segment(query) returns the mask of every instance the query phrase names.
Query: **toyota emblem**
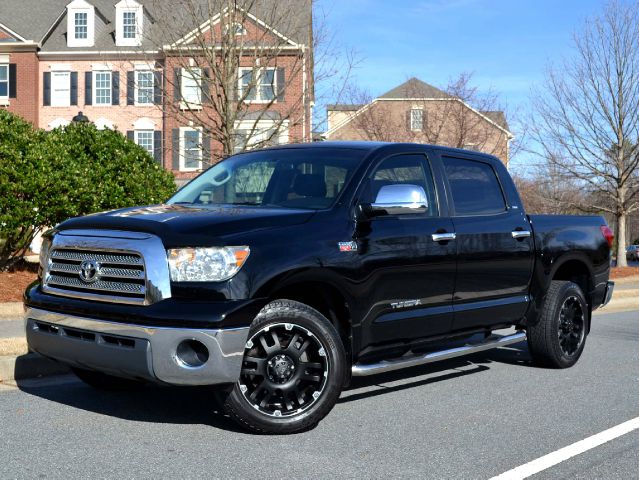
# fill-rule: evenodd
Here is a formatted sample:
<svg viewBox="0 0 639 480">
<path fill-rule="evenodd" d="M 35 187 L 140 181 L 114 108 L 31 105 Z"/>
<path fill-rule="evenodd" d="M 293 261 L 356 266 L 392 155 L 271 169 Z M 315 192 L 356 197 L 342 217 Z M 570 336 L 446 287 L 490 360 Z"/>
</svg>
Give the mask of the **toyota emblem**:
<svg viewBox="0 0 639 480">
<path fill-rule="evenodd" d="M 93 283 L 99 280 L 99 270 L 100 266 L 98 262 L 94 260 L 83 260 L 80 266 L 79 276 L 82 281 L 86 283 Z"/>
</svg>

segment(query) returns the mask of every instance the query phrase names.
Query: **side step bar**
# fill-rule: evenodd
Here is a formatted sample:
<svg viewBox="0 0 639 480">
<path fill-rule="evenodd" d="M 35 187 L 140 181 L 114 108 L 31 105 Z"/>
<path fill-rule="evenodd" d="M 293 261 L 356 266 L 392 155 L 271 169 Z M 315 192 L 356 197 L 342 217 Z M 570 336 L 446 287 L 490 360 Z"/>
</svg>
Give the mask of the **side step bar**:
<svg viewBox="0 0 639 480">
<path fill-rule="evenodd" d="M 471 344 L 446 350 L 428 353 L 424 355 L 410 356 L 389 360 L 384 360 L 377 363 L 369 364 L 355 364 L 352 368 L 352 376 L 366 376 L 393 371 L 448 359 L 501 347 L 521 342 L 526 339 L 526 332 L 519 332 L 514 334 L 506 336 L 492 335 L 487 338 L 482 343 Z"/>
</svg>

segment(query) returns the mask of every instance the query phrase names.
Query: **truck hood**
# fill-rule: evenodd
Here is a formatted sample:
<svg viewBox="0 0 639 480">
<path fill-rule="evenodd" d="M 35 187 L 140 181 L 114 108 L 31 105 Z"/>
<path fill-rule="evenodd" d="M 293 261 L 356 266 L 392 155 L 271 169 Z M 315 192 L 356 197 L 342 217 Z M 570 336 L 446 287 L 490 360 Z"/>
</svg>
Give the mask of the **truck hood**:
<svg viewBox="0 0 639 480">
<path fill-rule="evenodd" d="M 60 224 L 57 230 L 82 229 L 103 229 L 148 232 L 159 236 L 167 247 L 194 245 L 214 244 L 217 239 L 243 232 L 247 233 L 265 229 L 284 227 L 305 223 L 314 215 L 315 211 L 277 208 L 229 205 L 199 206 L 191 205 L 155 205 L 151 206 L 127 208 L 70 219 Z"/>
</svg>

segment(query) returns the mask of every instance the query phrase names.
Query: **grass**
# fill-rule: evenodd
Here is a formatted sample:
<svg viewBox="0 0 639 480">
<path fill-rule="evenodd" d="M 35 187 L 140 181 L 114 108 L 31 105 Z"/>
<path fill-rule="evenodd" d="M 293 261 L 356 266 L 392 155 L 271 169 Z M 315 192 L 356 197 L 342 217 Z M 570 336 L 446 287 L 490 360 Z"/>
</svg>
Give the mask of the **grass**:
<svg viewBox="0 0 639 480">
<path fill-rule="evenodd" d="M 23 355 L 28 353 L 28 349 L 27 344 L 25 338 L 7 338 L 5 339 L 0 339 L 0 356 L 14 356 Z"/>
</svg>

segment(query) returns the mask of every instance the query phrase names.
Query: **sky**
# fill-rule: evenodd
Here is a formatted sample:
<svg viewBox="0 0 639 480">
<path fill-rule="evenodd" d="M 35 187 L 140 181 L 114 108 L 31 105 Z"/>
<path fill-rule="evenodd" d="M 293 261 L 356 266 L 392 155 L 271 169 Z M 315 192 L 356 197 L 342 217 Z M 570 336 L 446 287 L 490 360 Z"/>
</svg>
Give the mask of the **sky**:
<svg viewBox="0 0 639 480">
<path fill-rule="evenodd" d="M 491 89 L 499 95 L 500 103 L 522 119 L 530 109 L 531 88 L 543 82 L 545 70 L 550 63 L 559 63 L 562 57 L 571 54 L 573 32 L 581 26 L 586 18 L 600 13 L 605 4 L 603 0 L 329 0 L 318 0 L 316 9 L 340 49 L 354 49 L 359 62 L 352 76 L 354 84 L 377 97 L 413 76 L 438 87 L 444 87 L 448 81 L 463 72 L 473 72 L 473 83 L 482 89 Z M 318 99 L 318 113 L 325 114 L 325 104 L 336 99 Z"/>
</svg>

